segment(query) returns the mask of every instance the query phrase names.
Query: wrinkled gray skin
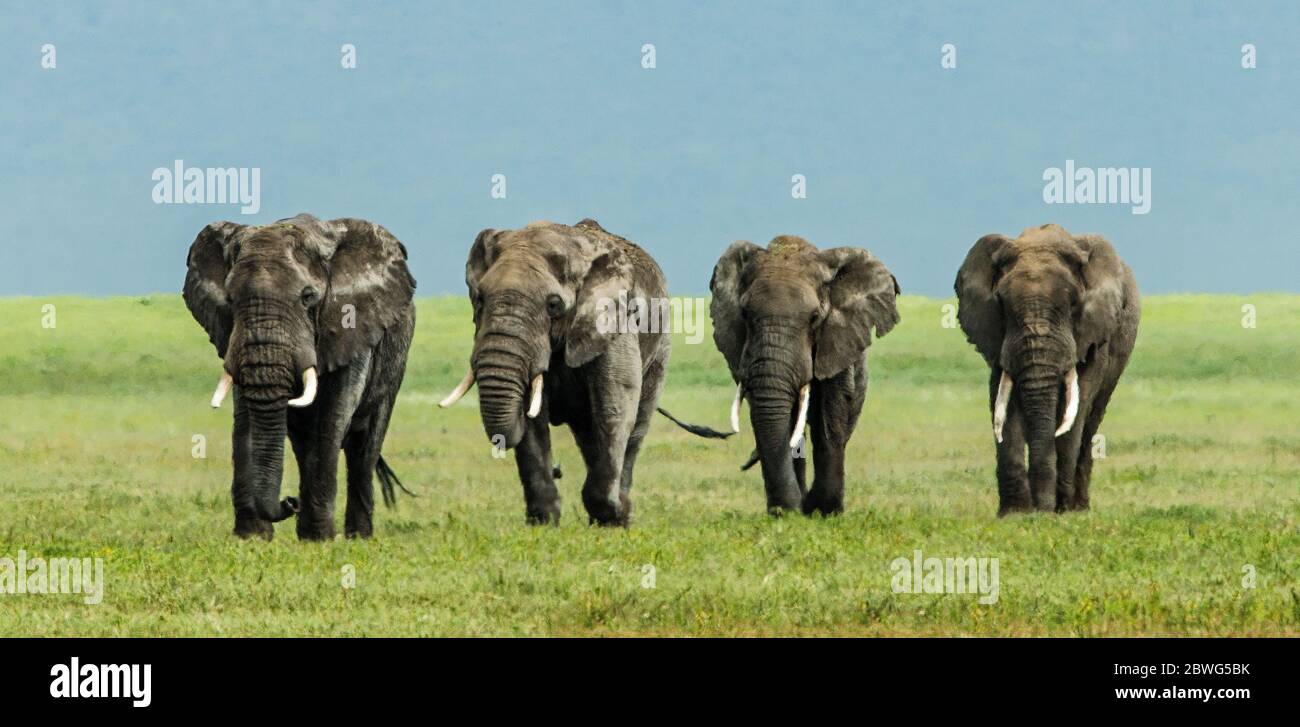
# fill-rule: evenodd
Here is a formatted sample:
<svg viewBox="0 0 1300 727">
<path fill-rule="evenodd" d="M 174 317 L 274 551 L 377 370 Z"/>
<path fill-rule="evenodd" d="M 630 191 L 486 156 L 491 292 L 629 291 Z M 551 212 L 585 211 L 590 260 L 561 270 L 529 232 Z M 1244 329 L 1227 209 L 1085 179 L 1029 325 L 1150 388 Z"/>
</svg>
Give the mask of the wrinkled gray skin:
<svg viewBox="0 0 1300 727">
<path fill-rule="evenodd" d="M 603 230 L 594 220 L 583 220 L 573 227 L 541 221 L 517 230 L 483 230 L 474 241 L 465 270 L 476 330 L 471 361 L 485 432 L 492 443 L 514 449 L 529 524 L 559 524 L 561 509 L 552 466 L 549 425 L 569 424 L 588 469 L 581 496 L 591 522 L 602 525 L 628 525 L 632 510 L 630 496 L 635 461 L 662 387 L 671 344 L 668 332 L 624 332 L 599 324 L 603 301 L 617 301 L 621 291 L 630 299 L 667 299 L 665 279 L 654 260 L 635 244 Z M 538 374 L 544 374 L 544 399 L 538 417 L 527 418 L 530 382 Z"/>
<path fill-rule="evenodd" d="M 1092 466 L 1091 443 L 1134 346 L 1140 317 L 1139 294 L 1131 271 L 1107 241 L 1095 235 L 1075 237 L 1056 224 L 1027 229 L 1015 241 L 997 233 L 976 241 L 960 270 L 955 283 L 961 328 L 990 366 L 990 406 L 992 411 L 1003 370 L 1014 382 L 1001 444 L 997 444 L 998 515 L 1033 510 L 1087 510 Z M 1072 367 L 1078 367 L 1079 411 L 1071 429 L 1055 437 L 1065 411 L 1064 377 Z M 1024 457 L 1028 445 L 1028 471 Z"/>
<path fill-rule="evenodd" d="M 710 282 L 715 343 L 725 357 L 734 380 L 744 387 L 766 490 L 768 511 L 773 514 L 801 508 L 804 513 L 836 514 L 843 510 L 845 447 L 854 430 L 867 392 L 866 350 L 874 327 L 877 337 L 887 334 L 900 319 L 896 306 L 897 282 L 884 265 L 865 250 L 849 247 L 820 250 L 799 237 L 783 236 L 773 239 L 765 250 L 744 240 L 732 244 L 717 263 Z M 800 388 L 811 383 L 807 422 L 811 430 L 815 473 L 812 488 L 805 490 L 805 461 L 789 444 L 797 417 Z"/>
<path fill-rule="evenodd" d="M 406 266 L 406 250 L 385 228 L 360 219 L 318 220 L 306 214 L 266 226 L 246 226 L 224 221 L 210 224 L 200 232 L 189 251 L 183 299 L 205 330 L 234 380 L 233 474 L 234 533 L 241 537 L 273 537 L 272 523 L 290 517 L 298 507 L 297 532 L 300 539 L 321 540 L 333 538 L 338 452 L 342 448 L 348 461 L 345 535 L 367 537 L 372 534 L 373 474 L 378 470 L 386 500 L 391 500 L 393 474 L 379 455 L 404 370 L 414 325 L 413 280 Z M 301 474 L 299 501 L 280 499 L 285 435 L 290 438 Z M 304 408 L 287 408 L 286 401 L 303 393 L 302 372 L 316 366 L 320 382 L 314 403 Z"/>
</svg>

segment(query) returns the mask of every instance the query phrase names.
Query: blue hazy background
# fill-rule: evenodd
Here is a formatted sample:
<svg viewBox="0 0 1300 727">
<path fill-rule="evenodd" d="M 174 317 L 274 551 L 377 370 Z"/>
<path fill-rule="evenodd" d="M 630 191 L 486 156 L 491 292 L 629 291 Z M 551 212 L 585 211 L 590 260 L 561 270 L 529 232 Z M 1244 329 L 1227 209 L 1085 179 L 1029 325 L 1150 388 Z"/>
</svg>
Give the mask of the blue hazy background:
<svg viewBox="0 0 1300 727">
<path fill-rule="evenodd" d="M 1296 290 L 1300 259 L 1294 225 L 1300 176 L 1300 9 L 1297 3 L 1029 3 L 483 2 L 460 3 L 4 3 L 0 12 L 0 295 L 73 293 L 101 295 L 180 290 L 187 248 L 202 225 L 219 218 L 259 224 L 305 211 L 324 217 L 360 216 L 382 223 L 407 244 L 421 294 L 463 292 L 464 257 L 477 231 L 547 219 L 571 223 L 588 216 L 647 248 L 661 263 L 675 293 L 704 293 L 717 255 L 735 238 L 763 243 L 781 232 L 801 235 L 822 246 L 865 245 L 892 267 L 906 292 L 946 295 L 966 250 L 979 236 L 1053 221 L 1112 239 L 1147 292 Z M 1047 205 L 1042 201 L 1043 171 L 1070 158 L 1080 166 L 1152 167 L 1152 212 L 1133 216 L 1128 205 Z M 244 217 L 235 205 L 154 205 L 151 172 L 178 159 L 194 167 L 261 167 L 261 212 Z M 791 175 L 807 176 L 808 199 L 791 199 Z M 940 69 L 940 47 L 957 46 L 957 69 Z M 1241 45 L 1258 48 L 1258 69 L 1241 69 Z M 508 198 L 492 200 L 490 177 L 507 175 Z M 357 46 L 357 69 L 340 68 L 341 45 Z M 57 46 L 57 70 L 39 67 L 44 43 Z M 640 67 L 644 43 L 656 45 L 656 70 Z"/>
</svg>

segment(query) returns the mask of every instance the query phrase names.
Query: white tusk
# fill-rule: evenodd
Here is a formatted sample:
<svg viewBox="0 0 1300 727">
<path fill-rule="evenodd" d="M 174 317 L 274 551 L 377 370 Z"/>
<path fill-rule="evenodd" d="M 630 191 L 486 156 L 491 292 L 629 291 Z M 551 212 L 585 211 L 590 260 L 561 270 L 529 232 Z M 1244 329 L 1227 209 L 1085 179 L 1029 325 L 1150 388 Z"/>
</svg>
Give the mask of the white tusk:
<svg viewBox="0 0 1300 727">
<path fill-rule="evenodd" d="M 220 408 L 221 404 L 231 388 L 233 381 L 231 374 L 223 370 L 222 376 L 220 378 L 210 402 L 213 408 Z"/>
<path fill-rule="evenodd" d="M 803 431 L 805 427 L 810 396 L 810 384 L 804 384 L 800 391 L 800 408 L 796 423 L 790 441 L 790 447 L 793 448 L 797 447 L 803 438 Z"/>
<path fill-rule="evenodd" d="M 315 367 L 310 367 L 303 372 L 302 379 L 303 377 L 304 390 L 302 396 L 288 401 L 288 406 L 298 408 L 305 407 L 311 405 L 316 397 L 317 387 L 317 375 Z"/>
<path fill-rule="evenodd" d="M 473 386 L 475 382 L 474 373 L 472 368 L 467 370 L 463 379 L 453 391 L 445 398 L 438 403 L 439 407 L 446 408 L 456 404 Z"/>
<path fill-rule="evenodd" d="M 1007 414 L 1007 410 L 1013 386 L 1013 382 L 1008 373 L 1004 370 L 1001 377 L 996 397 L 993 418 L 993 428 L 996 441 L 1000 444 L 1003 440 L 1003 429 Z"/>
<path fill-rule="evenodd" d="M 1055 432 L 1055 436 L 1058 437 L 1067 432 L 1073 427 L 1079 409 L 1079 389 L 1077 369 L 1072 367 L 1067 373 L 1065 381 L 1067 392 L 1066 408 L 1061 425 Z"/>
<path fill-rule="evenodd" d="M 738 433 L 740 432 L 739 418 L 742 400 L 743 400 L 743 384 L 739 384 L 736 390 L 735 397 L 730 410 L 730 421 L 733 432 Z"/>
<path fill-rule="evenodd" d="M 527 414 L 528 418 L 536 418 L 540 412 L 542 403 L 543 383 L 543 374 L 538 374 L 533 380 L 531 386 L 531 395 L 529 407 Z"/>
</svg>

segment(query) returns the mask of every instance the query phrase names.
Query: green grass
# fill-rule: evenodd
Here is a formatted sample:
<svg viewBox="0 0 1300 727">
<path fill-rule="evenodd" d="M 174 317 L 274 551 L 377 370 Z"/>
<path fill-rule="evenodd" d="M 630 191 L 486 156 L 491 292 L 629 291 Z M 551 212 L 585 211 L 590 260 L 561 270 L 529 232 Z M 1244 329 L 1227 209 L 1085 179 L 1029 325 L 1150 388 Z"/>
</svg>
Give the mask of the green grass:
<svg viewBox="0 0 1300 727">
<path fill-rule="evenodd" d="M 213 350 L 176 295 L 136 299 L 22 298 L 0 300 L 0 555 L 103 557 L 107 573 L 104 603 L 86 606 L 77 595 L 0 595 L 0 635 L 215 635 L 898 634 L 1207 635 L 1300 633 L 1300 376 L 1300 296 L 1170 296 L 1147 298 L 1139 344 L 1103 427 L 1107 458 L 1096 464 L 1091 513 L 997 519 L 984 366 L 958 330 L 942 327 L 944 300 L 904 297 L 902 325 L 870 349 L 871 387 L 859 430 L 850 444 L 847 513 L 833 520 L 766 517 L 760 474 L 737 471 L 752 445 L 749 433 L 725 442 L 700 440 L 657 420 L 638 463 L 636 524 L 629 531 L 589 528 L 580 504 L 581 462 L 568 432 L 556 431 L 557 460 L 564 465 L 564 520 L 559 528 L 527 528 L 513 460 L 492 459 L 472 395 L 451 411 L 434 405 L 462 374 L 471 342 L 468 304 L 459 298 L 421 299 L 418 330 L 385 456 L 419 497 L 377 513 L 375 540 L 301 544 L 285 522 L 272 543 L 236 541 L 230 534 L 229 404 L 217 413 L 206 405 L 219 370 Z M 894 594 L 888 563 L 917 549 L 927 556 L 1000 558 L 1000 601 L 986 607 L 969 595 Z M 697 346 L 677 337 L 662 405 L 685 419 L 722 426 L 733 389 L 708 334 Z M 1241 327 L 1242 304 L 1257 306 L 1258 328 Z M 56 305 L 57 328 L 42 329 L 42 305 Z M 195 434 L 207 437 L 207 458 L 191 457 Z M 1256 588 L 1241 586 L 1245 566 L 1255 568 Z M 643 588 L 643 567 L 654 567 L 654 588 Z M 355 570 L 355 588 L 341 586 L 348 566 Z"/>
</svg>

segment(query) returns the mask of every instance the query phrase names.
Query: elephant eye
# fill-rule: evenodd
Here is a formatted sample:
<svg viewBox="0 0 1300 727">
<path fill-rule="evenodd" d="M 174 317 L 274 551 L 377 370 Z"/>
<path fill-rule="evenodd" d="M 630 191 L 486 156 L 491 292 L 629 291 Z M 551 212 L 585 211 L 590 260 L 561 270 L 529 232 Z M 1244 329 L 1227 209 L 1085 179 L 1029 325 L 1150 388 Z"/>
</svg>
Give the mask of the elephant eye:
<svg viewBox="0 0 1300 727">
<path fill-rule="evenodd" d="M 565 307 L 563 299 L 558 294 L 551 294 L 547 299 L 546 305 L 548 314 L 551 318 L 559 318 L 565 311 Z"/>
<path fill-rule="evenodd" d="M 306 306 L 311 306 L 317 301 L 317 291 L 312 286 L 308 285 L 303 288 L 300 298 L 303 305 Z"/>
</svg>

